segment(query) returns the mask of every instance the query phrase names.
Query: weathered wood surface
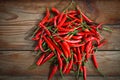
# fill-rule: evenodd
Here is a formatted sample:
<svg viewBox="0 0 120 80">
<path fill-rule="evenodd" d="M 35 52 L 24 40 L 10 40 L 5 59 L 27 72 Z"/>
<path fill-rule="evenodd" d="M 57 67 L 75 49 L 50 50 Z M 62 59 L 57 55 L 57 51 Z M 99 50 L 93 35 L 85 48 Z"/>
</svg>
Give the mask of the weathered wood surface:
<svg viewBox="0 0 120 80">
<path fill-rule="evenodd" d="M 35 59 L 35 55 L 34 52 L 28 51 L 0 51 L 0 75 L 10 75 L 15 76 L 16 74 L 16 76 L 20 75 L 18 76 L 38 75 L 43 76 L 48 75 L 49 67 L 49 63 L 47 63 L 35 69 L 31 70 L 28 69 L 29 66 L 33 63 L 34 63 Z M 102 73 L 108 76 L 116 76 L 120 75 L 120 51 L 100 51 L 96 53 L 98 62 L 99 64 L 100 69 Z M 100 75 L 95 69 L 90 61 L 87 65 L 87 69 L 88 75 Z"/>
<path fill-rule="evenodd" d="M 33 46 L 35 41 L 32 41 L 30 37 L 29 36 L 28 38 L 29 34 L 33 33 L 31 29 L 34 28 L 34 24 L 33 26 L 16 26 L 18 27 L 14 26 L 0 26 L 0 50 L 33 50 L 34 47 Z M 113 30 L 113 31 L 112 33 L 106 32 L 105 31 L 102 33 L 104 37 L 108 40 L 108 42 L 105 46 L 100 49 L 103 50 L 120 50 L 120 44 L 117 43 L 120 43 L 120 36 L 119 38 L 120 30 L 120 25 L 115 25 L 111 26 L 107 26 L 112 28 L 109 28 Z"/>
<path fill-rule="evenodd" d="M 42 18 L 45 11 L 45 7 L 51 7 L 56 6 L 60 11 L 67 5 L 69 0 L 61 0 L 60 4 L 58 0 L 7 0 L 0 0 L 0 80 L 47 80 L 48 70 L 49 72 L 49 66 L 48 68 L 49 63 L 44 64 L 44 65 L 33 70 L 29 70 L 28 67 L 34 62 L 35 58 L 35 52 L 32 52 L 33 48 L 34 42 L 30 40 L 27 36 L 31 33 L 31 30 L 40 20 Z M 120 36 L 119 38 L 120 30 L 120 4 L 120 0 L 75 0 L 80 7 L 83 12 L 94 21 L 97 23 L 103 22 L 108 25 L 104 25 L 112 28 L 113 32 L 114 33 L 110 33 L 104 32 L 102 33 L 106 38 L 109 42 L 99 50 L 104 50 L 97 53 L 97 59 L 102 73 L 103 73 L 108 76 L 108 80 L 120 80 L 120 53 Z M 87 65 L 88 71 L 88 75 L 89 75 L 87 80 L 103 80 L 103 79 L 97 71 L 96 72 L 92 65 Z M 64 80 L 74 80 L 73 74 L 72 73 L 69 75 L 65 77 L 68 78 Z M 59 80 L 59 77 L 54 77 L 54 79 L 52 80 Z"/>
<path fill-rule="evenodd" d="M 62 9 L 67 5 L 69 1 L 68 0 L 62 1 L 60 4 L 58 0 L 57 1 L 53 0 L 49 1 L 50 0 L 43 1 L 45 0 L 39 0 L 33 1 L 29 0 L 25 1 L 27 0 L 21 0 L 23 1 L 19 0 L 15 1 L 1 0 L 0 3 L 0 25 L 10 25 L 14 26 L 21 25 L 27 25 L 36 24 L 43 16 L 44 10 L 45 12 L 45 7 L 50 7 L 57 6 L 57 8 L 61 10 Z M 115 1 L 109 0 L 110 1 L 106 0 L 76 0 L 76 1 L 81 8 L 83 12 L 93 20 L 98 23 L 101 22 L 103 22 L 107 24 L 119 24 L 120 22 L 120 13 L 119 8 L 120 10 L 120 4 L 119 6 L 120 1 L 118 0 L 113 0 Z M 64 6 L 61 6 L 62 5 Z"/>
<path fill-rule="evenodd" d="M 0 76 L 0 80 L 47 80 L 47 77 L 45 76 Z M 106 79 L 102 78 L 104 77 L 94 76 L 91 76 L 87 77 L 87 80 L 106 80 Z M 120 80 L 120 77 L 109 77 L 111 76 L 107 77 L 107 79 L 108 80 Z M 75 80 L 75 78 L 71 76 L 67 76 L 66 78 L 65 76 L 65 80 Z M 62 80 L 60 77 L 56 76 L 51 80 Z M 81 77 L 80 80 L 82 79 Z"/>
</svg>

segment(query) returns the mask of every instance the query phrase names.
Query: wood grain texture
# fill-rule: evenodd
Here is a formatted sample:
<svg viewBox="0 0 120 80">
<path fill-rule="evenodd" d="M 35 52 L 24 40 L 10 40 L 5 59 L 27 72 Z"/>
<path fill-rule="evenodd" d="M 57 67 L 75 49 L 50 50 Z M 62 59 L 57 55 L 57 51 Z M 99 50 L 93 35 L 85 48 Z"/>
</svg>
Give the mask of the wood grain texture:
<svg viewBox="0 0 120 80">
<path fill-rule="evenodd" d="M 29 70 L 28 68 L 35 60 L 35 56 L 34 52 L 26 51 L 0 51 L 0 75 L 18 76 L 25 76 L 32 75 L 30 76 L 34 75 L 36 76 L 38 75 L 43 76 L 48 75 L 49 69 L 49 63 L 47 63 L 41 66 L 36 68 L 37 69 Z M 99 64 L 100 69 L 102 73 L 108 76 L 116 76 L 120 75 L 120 57 L 119 59 L 120 55 L 120 51 L 100 51 L 96 53 L 98 62 Z M 86 75 L 100 75 L 95 69 L 90 61 L 87 65 L 87 70 L 88 74 Z M 73 73 L 72 73 L 69 75 L 73 75 Z"/>
<path fill-rule="evenodd" d="M 33 50 L 35 42 L 31 40 L 31 38 L 27 36 L 30 35 L 32 32 L 33 34 L 32 30 L 34 27 L 34 25 L 30 25 L 32 26 L 0 26 L 0 50 Z M 111 29 L 114 31 L 111 33 L 103 31 L 102 35 L 108 40 L 108 43 L 104 46 L 100 49 L 102 50 L 120 50 L 120 44 L 117 43 L 120 43 L 120 36 L 119 38 L 120 30 L 120 25 L 115 25 L 111 26 L 107 25 L 109 26 L 106 25 L 106 27 L 112 27 L 109 29 Z"/>
<path fill-rule="evenodd" d="M 47 80 L 47 76 L 0 76 L 0 80 Z M 86 80 L 104 80 L 104 78 L 103 77 L 95 76 L 97 77 L 93 76 L 94 77 L 90 76 L 86 78 L 88 79 Z M 107 77 L 108 80 L 120 80 L 120 77 Z M 70 76 L 68 76 L 64 78 L 66 79 L 64 80 L 75 80 L 75 78 Z M 54 76 L 52 80 L 62 80 L 59 76 L 55 76 L 55 78 Z M 81 77 L 80 79 L 82 79 Z"/>
<path fill-rule="evenodd" d="M 2 0 L 0 2 L 0 25 L 16 25 L 14 26 L 21 25 L 27 25 L 36 24 L 43 16 L 44 10 L 45 12 L 45 7 L 50 7 L 57 6 L 58 9 L 61 10 L 68 4 L 68 0 L 63 0 L 62 2 L 51 0 L 52 1 L 47 0 L 43 1 L 45 0 L 38 0 L 34 1 L 28 0 L 23 1 L 19 0 L 16 1 L 12 0 L 14 1 L 4 0 L 6 1 Z M 105 0 L 76 0 L 76 4 L 77 2 L 79 6 L 80 5 L 82 11 L 89 17 L 93 20 L 98 23 L 101 22 L 103 22 L 107 24 L 119 24 L 120 22 L 120 13 L 119 8 L 120 10 L 120 4 L 119 6 L 120 1 L 118 0 L 113 0 L 115 1 L 109 0 L 111 1 Z M 111 6 L 112 4 L 112 8 Z M 61 6 L 62 5 L 64 6 Z"/>
</svg>

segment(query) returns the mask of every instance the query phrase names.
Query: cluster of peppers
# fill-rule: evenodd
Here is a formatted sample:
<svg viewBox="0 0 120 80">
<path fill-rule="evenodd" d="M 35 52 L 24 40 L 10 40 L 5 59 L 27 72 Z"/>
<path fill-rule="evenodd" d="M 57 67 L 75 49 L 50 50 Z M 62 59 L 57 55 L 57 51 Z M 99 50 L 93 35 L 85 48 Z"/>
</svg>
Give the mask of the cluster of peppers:
<svg viewBox="0 0 120 80">
<path fill-rule="evenodd" d="M 51 8 L 51 10 L 47 8 L 46 11 L 45 16 L 39 23 L 37 28 L 37 32 L 35 33 L 35 37 L 31 39 L 34 40 L 38 43 L 35 48 L 34 50 L 37 51 L 41 51 L 41 53 L 36 63 L 37 66 L 41 66 L 43 64 L 48 61 L 49 61 L 53 62 L 50 64 L 52 65 L 50 74 L 49 75 L 48 80 L 51 80 L 52 78 L 56 73 L 58 70 L 62 76 L 70 73 L 70 71 L 74 71 L 76 73 L 78 78 L 81 74 L 79 73 L 82 73 L 83 77 L 84 80 L 86 80 L 86 73 L 87 75 L 86 68 L 86 63 L 87 63 L 89 58 L 91 58 L 96 69 L 98 69 L 98 62 L 97 64 L 95 53 L 96 49 L 101 47 L 107 41 L 103 39 L 103 38 L 99 32 L 100 31 L 103 29 L 102 26 L 102 24 L 96 24 L 91 20 L 84 14 L 81 11 L 77 5 L 75 10 L 66 10 L 65 12 L 61 12 L 55 8 Z M 52 17 L 51 15 L 52 13 Z"/>
</svg>

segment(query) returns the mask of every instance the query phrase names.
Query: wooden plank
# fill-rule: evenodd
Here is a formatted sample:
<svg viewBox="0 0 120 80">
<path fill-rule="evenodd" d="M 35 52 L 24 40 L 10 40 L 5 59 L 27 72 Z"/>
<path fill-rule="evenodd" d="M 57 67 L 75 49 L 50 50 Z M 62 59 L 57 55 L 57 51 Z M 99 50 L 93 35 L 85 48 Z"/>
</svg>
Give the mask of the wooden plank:
<svg viewBox="0 0 120 80">
<path fill-rule="evenodd" d="M 30 37 L 26 37 L 29 35 L 34 32 L 32 32 L 32 28 L 34 28 L 34 25 L 30 25 L 32 26 L 0 26 L 0 50 L 33 50 L 34 41 L 30 40 Z M 106 32 L 101 33 L 105 36 L 104 37 L 108 40 L 108 43 L 99 50 L 120 50 L 120 44 L 118 44 L 120 41 L 120 36 L 119 38 L 120 30 L 120 25 L 109 25 L 111 26 L 107 25 L 109 26 L 106 25 L 106 27 L 112 27 L 110 28 L 114 31 L 112 33 Z"/>
<path fill-rule="evenodd" d="M 45 7 L 50 7 L 57 6 L 58 9 L 61 10 L 65 7 L 64 5 L 68 4 L 68 1 L 65 0 L 65 1 L 59 3 L 59 1 L 57 1 L 51 0 L 53 1 L 45 0 L 46 1 L 40 0 L 33 1 L 29 0 L 16 0 L 18 1 L 1 0 L 0 3 L 0 25 L 29 25 L 38 23 L 38 22 L 43 16 L 44 10 L 45 12 Z M 120 7 L 119 3 L 120 1 L 118 0 L 113 0 L 115 1 L 109 0 L 110 1 L 106 0 L 88 0 L 90 1 L 84 0 L 76 0 L 76 4 L 77 2 L 79 6 L 80 5 L 82 11 L 89 17 L 93 20 L 98 23 L 101 22 L 103 22 L 107 24 L 119 24 L 120 22 L 120 10 L 119 12 Z M 111 6 L 112 4 L 112 8 Z M 62 5 L 64 6 L 61 6 Z"/>
<path fill-rule="evenodd" d="M 0 76 L 0 80 L 47 80 L 47 76 Z M 91 76 L 87 77 L 87 80 L 103 80 L 105 78 L 102 77 L 98 77 L 100 76 L 96 77 L 98 76 L 90 77 Z M 107 80 L 120 80 L 120 77 L 107 77 Z M 66 79 L 64 80 L 77 80 L 72 76 L 68 76 L 64 78 Z M 62 78 L 55 76 L 57 77 L 55 77 L 51 80 L 62 80 L 64 79 L 60 79 Z"/>
<path fill-rule="evenodd" d="M 33 75 L 38 76 L 36 75 L 43 76 L 48 75 L 49 67 L 49 63 L 47 63 L 33 70 L 29 70 L 28 67 L 33 63 L 35 59 L 35 55 L 34 52 L 28 51 L 0 51 L 0 75 L 18 76 L 29 76 L 27 75 L 35 76 Z M 96 53 L 97 57 L 97 61 L 98 61 L 101 72 L 107 76 L 120 76 L 120 57 L 119 59 L 120 55 L 120 51 L 100 51 Z M 88 74 L 86 75 L 100 75 L 95 69 L 91 63 L 90 61 L 87 65 L 87 70 Z M 73 75 L 73 73 L 69 74 L 72 75 Z"/>
</svg>

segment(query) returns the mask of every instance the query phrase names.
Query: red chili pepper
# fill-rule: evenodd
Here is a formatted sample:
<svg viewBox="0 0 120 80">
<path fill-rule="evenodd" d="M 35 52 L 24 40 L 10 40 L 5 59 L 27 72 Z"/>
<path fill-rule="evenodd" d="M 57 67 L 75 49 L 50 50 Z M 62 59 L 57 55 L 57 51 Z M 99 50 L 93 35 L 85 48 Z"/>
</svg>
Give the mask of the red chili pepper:
<svg viewBox="0 0 120 80">
<path fill-rule="evenodd" d="M 64 54 L 67 59 L 68 57 L 68 51 L 66 50 L 66 46 L 65 46 L 61 43 L 59 43 L 63 51 L 63 55 Z"/>
<path fill-rule="evenodd" d="M 48 18 L 50 17 L 50 13 L 48 7 L 46 10 L 46 16 L 41 20 L 40 24 L 45 24 L 43 23 L 47 22 Z"/>
<path fill-rule="evenodd" d="M 38 43 L 39 45 L 40 50 L 43 52 L 45 52 L 45 51 L 42 46 L 43 40 L 41 38 Z"/>
<path fill-rule="evenodd" d="M 81 65 L 82 56 L 81 53 L 79 46 L 77 49 L 77 55 L 78 61 L 78 65 Z"/>
<path fill-rule="evenodd" d="M 44 36 L 43 37 L 43 38 L 46 42 L 52 51 L 55 51 L 55 49 L 50 41 L 49 39 L 48 41 L 48 38 Z"/>
<path fill-rule="evenodd" d="M 107 44 L 107 40 L 105 40 L 101 42 L 97 47 L 99 48 L 105 44 L 106 42 Z"/>
<path fill-rule="evenodd" d="M 64 13 L 63 13 L 59 14 L 58 24 L 59 23 L 60 23 L 64 15 Z"/>
<path fill-rule="evenodd" d="M 89 41 L 86 45 L 86 50 L 85 48 L 86 56 L 86 61 L 89 59 L 90 55 L 90 51 L 92 47 L 92 41 Z"/>
<path fill-rule="evenodd" d="M 41 26 L 46 32 L 48 36 L 51 36 L 51 34 L 49 30 L 48 31 L 47 27 L 42 24 L 39 24 L 39 26 Z"/>
<path fill-rule="evenodd" d="M 86 70 L 86 66 L 82 66 L 83 68 L 83 76 L 84 80 L 86 80 L 87 73 Z"/>
<path fill-rule="evenodd" d="M 95 54 L 92 54 L 91 58 L 92 58 L 93 63 L 96 69 L 97 68 L 98 70 L 98 65 Z"/>
<path fill-rule="evenodd" d="M 61 21 L 60 22 L 58 21 L 57 29 L 58 27 L 58 29 L 63 25 L 67 18 L 67 15 L 65 13 Z"/>
<path fill-rule="evenodd" d="M 64 66 L 62 73 L 63 71 L 63 75 L 66 71 L 68 67 L 68 63 L 67 62 Z"/>
<path fill-rule="evenodd" d="M 59 68 L 61 72 L 62 71 L 63 61 L 62 63 L 62 58 L 61 58 L 59 53 L 57 51 L 57 56 L 59 64 Z"/>
<path fill-rule="evenodd" d="M 52 11 L 56 13 L 57 15 L 60 14 L 59 10 L 55 9 L 57 8 L 52 7 Z"/>
<path fill-rule="evenodd" d="M 45 52 L 44 55 L 43 53 L 41 57 L 40 55 L 40 57 L 37 61 L 36 64 L 37 66 L 41 65 L 42 62 L 45 56 Z"/>
<path fill-rule="evenodd" d="M 86 15 L 82 13 L 78 6 L 77 7 L 78 13 L 82 15 L 82 16 L 85 20 L 86 21 L 89 23 L 92 23 L 93 21 L 89 19 Z"/>
<path fill-rule="evenodd" d="M 34 49 L 34 51 L 38 51 L 39 50 L 39 46 L 37 45 Z"/>
<path fill-rule="evenodd" d="M 82 41 L 80 40 L 66 40 L 66 39 L 64 40 L 68 43 L 80 43 Z"/>
<path fill-rule="evenodd" d="M 78 62 L 78 59 L 76 54 L 73 55 L 75 64 Z"/>
<path fill-rule="evenodd" d="M 73 39 L 79 39 L 79 40 L 83 38 L 83 36 L 72 36 Z"/>
<path fill-rule="evenodd" d="M 52 78 L 58 70 L 58 66 L 57 65 L 53 65 L 53 67 L 50 74 L 48 78 L 48 80 L 51 80 Z"/>
<path fill-rule="evenodd" d="M 57 26 L 57 20 L 58 16 L 55 16 L 54 19 L 54 26 Z"/>
<path fill-rule="evenodd" d="M 55 54 L 52 52 L 48 54 L 43 60 L 41 64 L 43 64 L 47 61 L 51 59 Z"/>
<path fill-rule="evenodd" d="M 77 44 L 79 43 L 74 44 L 72 43 L 68 43 L 70 47 L 78 47 L 86 45 L 85 44 L 85 42 L 81 43 Z"/>
<path fill-rule="evenodd" d="M 73 62 L 73 58 L 72 58 L 69 63 L 68 66 L 68 67 L 65 73 L 67 74 L 70 73 L 71 68 L 72 70 Z"/>
</svg>

